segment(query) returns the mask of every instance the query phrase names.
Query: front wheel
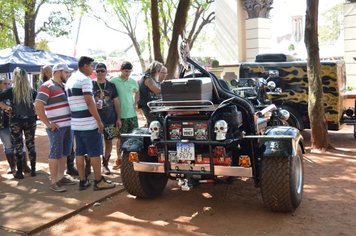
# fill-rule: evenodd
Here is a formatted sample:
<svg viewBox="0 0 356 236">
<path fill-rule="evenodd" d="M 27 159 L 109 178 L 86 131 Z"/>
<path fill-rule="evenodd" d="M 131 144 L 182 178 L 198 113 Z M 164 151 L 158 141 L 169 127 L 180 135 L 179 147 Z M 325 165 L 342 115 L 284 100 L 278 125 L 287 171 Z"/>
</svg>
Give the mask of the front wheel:
<svg viewBox="0 0 356 236">
<path fill-rule="evenodd" d="M 129 161 L 128 156 L 128 152 L 124 151 L 122 157 L 121 172 L 121 176 L 125 189 L 131 194 L 140 198 L 151 198 L 159 196 L 163 191 L 167 183 L 168 178 L 165 174 L 161 174 L 144 172 L 136 172 L 133 167 L 133 163 Z M 140 161 L 147 161 L 148 157 L 140 151 L 139 156 Z"/>
<path fill-rule="evenodd" d="M 263 202 L 265 207 L 273 211 L 286 212 L 294 211 L 300 204 L 302 199 L 304 179 L 303 168 L 303 158 L 302 149 L 299 144 L 297 150 L 294 156 L 284 157 L 267 157 L 262 160 L 261 190 Z"/>
</svg>

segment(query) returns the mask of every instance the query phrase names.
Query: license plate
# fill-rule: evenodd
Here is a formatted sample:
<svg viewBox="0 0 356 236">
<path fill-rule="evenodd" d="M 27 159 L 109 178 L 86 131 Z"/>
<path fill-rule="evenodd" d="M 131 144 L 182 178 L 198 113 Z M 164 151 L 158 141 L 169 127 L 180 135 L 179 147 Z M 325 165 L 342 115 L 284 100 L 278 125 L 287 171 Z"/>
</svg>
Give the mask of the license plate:
<svg viewBox="0 0 356 236">
<path fill-rule="evenodd" d="M 193 143 L 177 143 L 177 156 L 178 160 L 195 160 L 195 148 Z"/>
</svg>

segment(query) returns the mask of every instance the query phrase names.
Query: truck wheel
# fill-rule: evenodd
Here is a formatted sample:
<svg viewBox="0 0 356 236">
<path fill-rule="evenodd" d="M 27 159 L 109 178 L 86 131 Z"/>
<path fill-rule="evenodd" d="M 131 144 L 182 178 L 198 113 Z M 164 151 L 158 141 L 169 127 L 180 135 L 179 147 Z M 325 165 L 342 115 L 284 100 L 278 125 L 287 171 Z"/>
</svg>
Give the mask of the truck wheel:
<svg viewBox="0 0 356 236">
<path fill-rule="evenodd" d="M 303 172 L 303 158 L 302 149 L 299 144 L 295 156 L 285 157 L 267 157 L 262 160 L 261 190 L 263 202 L 265 207 L 273 211 L 284 212 L 289 212 L 293 211 L 298 207 L 302 200 L 304 179 Z"/>
<path fill-rule="evenodd" d="M 121 169 L 121 176 L 125 189 L 131 194 L 140 198 L 151 198 L 159 196 L 163 191 L 167 183 L 168 178 L 165 174 L 161 174 L 144 172 L 135 172 L 133 168 L 133 163 L 129 161 L 128 156 L 129 152 L 123 152 L 122 158 Z M 139 159 L 143 161 L 147 160 L 147 156 L 141 152 Z"/>
<path fill-rule="evenodd" d="M 300 114 L 296 109 L 287 106 L 285 107 L 281 107 L 286 110 L 290 113 L 290 116 L 288 120 L 287 121 L 289 126 L 295 127 L 296 128 L 301 131 L 304 130 L 304 124 L 302 118 Z"/>
</svg>

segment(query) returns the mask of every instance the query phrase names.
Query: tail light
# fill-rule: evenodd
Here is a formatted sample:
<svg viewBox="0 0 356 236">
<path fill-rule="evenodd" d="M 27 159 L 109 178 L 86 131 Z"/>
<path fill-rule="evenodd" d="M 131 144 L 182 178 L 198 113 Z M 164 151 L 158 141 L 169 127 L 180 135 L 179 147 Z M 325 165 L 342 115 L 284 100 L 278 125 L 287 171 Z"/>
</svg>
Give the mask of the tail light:
<svg viewBox="0 0 356 236">
<path fill-rule="evenodd" d="M 157 156 L 158 152 L 158 150 L 156 146 L 154 145 L 150 145 L 147 150 L 147 151 L 148 156 Z"/>
<path fill-rule="evenodd" d="M 129 161 L 132 162 L 138 162 L 139 158 L 138 160 L 138 153 L 136 152 L 130 152 L 129 155 Z"/>
<path fill-rule="evenodd" d="M 225 157 L 226 155 L 226 151 L 225 147 L 221 146 L 216 146 L 214 149 L 214 153 L 215 155 L 213 156 L 220 157 Z"/>
</svg>

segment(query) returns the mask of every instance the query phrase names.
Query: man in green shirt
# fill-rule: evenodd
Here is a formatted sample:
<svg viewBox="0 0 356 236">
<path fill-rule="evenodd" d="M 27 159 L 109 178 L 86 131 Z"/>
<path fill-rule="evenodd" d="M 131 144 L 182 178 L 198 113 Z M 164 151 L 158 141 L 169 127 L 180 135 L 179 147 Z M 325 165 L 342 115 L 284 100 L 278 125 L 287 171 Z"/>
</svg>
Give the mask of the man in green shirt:
<svg viewBox="0 0 356 236">
<path fill-rule="evenodd" d="M 138 120 L 136 110 L 137 112 L 137 103 L 139 98 L 139 94 L 138 85 L 136 81 L 130 77 L 132 70 L 133 66 L 130 62 L 126 61 L 121 64 L 119 76 L 112 78 L 110 82 L 114 83 L 118 94 L 121 106 L 121 121 L 122 125 L 119 133 L 132 133 L 133 129 L 138 128 Z M 113 169 L 119 169 L 121 162 L 121 148 L 120 150 L 121 143 L 121 139 L 118 139 L 117 146 L 117 158 L 113 167 Z"/>
</svg>

